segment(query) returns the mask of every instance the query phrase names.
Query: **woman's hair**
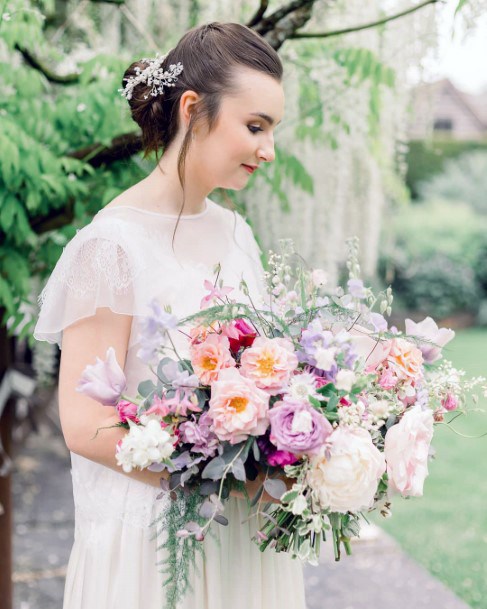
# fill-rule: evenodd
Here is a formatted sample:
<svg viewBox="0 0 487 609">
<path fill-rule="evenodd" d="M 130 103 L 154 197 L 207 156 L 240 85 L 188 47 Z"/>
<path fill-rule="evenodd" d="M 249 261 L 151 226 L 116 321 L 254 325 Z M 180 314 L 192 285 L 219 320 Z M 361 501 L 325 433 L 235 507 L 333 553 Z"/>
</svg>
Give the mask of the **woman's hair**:
<svg viewBox="0 0 487 609">
<path fill-rule="evenodd" d="M 169 52 L 162 66 L 165 70 L 171 64 L 182 63 L 184 69 L 178 77 L 174 87 L 165 87 L 162 95 L 154 96 L 150 95 L 150 87 L 143 83 L 136 86 L 129 103 L 133 120 L 141 127 L 144 156 L 152 152 L 156 152 L 156 157 L 174 141 L 179 128 L 179 104 L 182 94 L 189 89 L 201 95 L 201 100 L 196 105 L 178 155 L 178 172 L 180 181 L 184 190 L 184 173 L 185 159 L 191 142 L 193 130 L 196 124 L 205 119 L 209 130 L 215 126 L 219 112 L 222 96 L 231 93 L 235 90 L 234 76 L 236 67 L 252 68 L 281 82 L 283 70 L 281 61 L 276 51 L 258 34 L 246 26 L 235 23 L 219 23 L 215 22 L 194 28 L 185 34 L 174 49 Z M 146 66 L 145 62 L 139 61 L 132 64 L 124 74 L 122 86 L 129 77 L 136 76 L 136 66 L 143 70 Z"/>
</svg>

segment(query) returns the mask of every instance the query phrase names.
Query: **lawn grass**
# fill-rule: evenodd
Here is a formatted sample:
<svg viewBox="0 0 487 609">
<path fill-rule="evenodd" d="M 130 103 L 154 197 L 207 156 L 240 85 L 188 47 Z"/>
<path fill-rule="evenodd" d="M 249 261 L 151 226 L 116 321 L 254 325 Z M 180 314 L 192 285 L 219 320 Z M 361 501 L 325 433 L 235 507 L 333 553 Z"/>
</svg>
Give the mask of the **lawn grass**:
<svg viewBox="0 0 487 609">
<path fill-rule="evenodd" d="M 430 474 L 425 483 L 424 497 L 405 500 L 400 497 L 395 498 L 392 509 L 393 517 L 386 520 L 378 517 L 373 520 L 399 541 L 404 550 L 441 580 L 474 609 L 487 609 L 487 436 L 480 439 L 466 439 L 455 434 L 449 428 L 440 425 L 436 428 L 433 443 L 437 457 L 430 463 Z M 457 336 L 445 354 L 458 368 L 463 368 L 469 376 L 487 375 L 487 330 L 471 329 L 458 332 Z M 478 435 L 487 431 L 487 399 L 480 404 L 486 413 L 474 413 L 466 417 L 460 417 L 454 424 L 455 428 L 463 434 Z"/>
</svg>

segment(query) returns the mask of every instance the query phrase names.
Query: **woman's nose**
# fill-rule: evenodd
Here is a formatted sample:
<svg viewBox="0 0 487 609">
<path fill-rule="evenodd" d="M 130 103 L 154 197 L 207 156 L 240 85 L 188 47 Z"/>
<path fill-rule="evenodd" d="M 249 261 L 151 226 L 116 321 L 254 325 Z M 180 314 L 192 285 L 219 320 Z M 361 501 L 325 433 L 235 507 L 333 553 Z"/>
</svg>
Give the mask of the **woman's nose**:
<svg viewBox="0 0 487 609">
<path fill-rule="evenodd" d="M 274 161 L 275 157 L 275 152 L 274 141 L 272 137 L 266 145 L 261 146 L 258 152 L 258 157 L 261 161 L 266 162 L 270 162 Z"/>
</svg>

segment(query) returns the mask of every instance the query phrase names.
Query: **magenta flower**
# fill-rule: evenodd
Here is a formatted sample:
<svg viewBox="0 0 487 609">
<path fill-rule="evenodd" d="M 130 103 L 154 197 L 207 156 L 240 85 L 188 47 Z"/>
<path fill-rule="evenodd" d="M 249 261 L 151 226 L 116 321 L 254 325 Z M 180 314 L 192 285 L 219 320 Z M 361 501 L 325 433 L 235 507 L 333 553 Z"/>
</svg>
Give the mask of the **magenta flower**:
<svg viewBox="0 0 487 609">
<path fill-rule="evenodd" d="M 296 463 L 298 459 L 293 453 L 286 451 L 282 451 L 278 450 L 273 453 L 267 458 L 267 462 L 270 466 L 277 467 L 284 467 L 284 466 Z"/>
<path fill-rule="evenodd" d="M 138 406 L 132 402 L 125 400 L 120 400 L 116 406 L 119 416 L 121 422 L 126 423 L 130 420 L 136 423 L 139 423 L 139 420 L 137 416 L 138 410 Z"/>
<path fill-rule="evenodd" d="M 97 357 L 96 364 L 86 366 L 79 381 L 76 391 L 85 394 L 106 406 L 116 406 L 117 403 L 126 387 L 126 378 L 124 373 L 117 361 L 113 347 L 108 347 L 105 362 Z"/>
<path fill-rule="evenodd" d="M 310 405 L 304 402 L 276 402 L 269 412 L 269 417 L 271 426 L 270 439 L 280 451 L 285 451 L 293 453 L 313 453 L 321 447 L 334 429 L 326 418 Z"/>
</svg>

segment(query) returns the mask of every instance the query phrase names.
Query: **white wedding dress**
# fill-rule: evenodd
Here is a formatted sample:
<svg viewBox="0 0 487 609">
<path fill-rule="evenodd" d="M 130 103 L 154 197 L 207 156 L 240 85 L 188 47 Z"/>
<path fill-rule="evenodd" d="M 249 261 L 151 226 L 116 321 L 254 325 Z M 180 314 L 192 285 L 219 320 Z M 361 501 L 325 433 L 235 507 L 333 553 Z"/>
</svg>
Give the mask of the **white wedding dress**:
<svg viewBox="0 0 487 609">
<path fill-rule="evenodd" d="M 201 214 L 181 217 L 172 245 L 176 217 L 129 206 L 116 206 L 102 209 L 89 225 L 80 230 L 66 247 L 41 296 L 41 311 L 34 333 L 35 339 L 62 343 L 62 330 L 76 321 L 94 314 L 97 307 L 108 307 L 116 313 L 132 315 L 133 319 L 125 368 L 128 384 L 127 394 L 135 396 L 139 382 L 150 377 L 150 370 L 137 357 L 138 327 L 141 317 L 149 313 L 148 304 L 155 296 L 162 305 L 170 305 L 174 314 L 180 317 L 196 312 L 205 293 L 203 281 L 214 279 L 214 266 L 220 262 L 223 285 L 235 287 L 230 297 L 245 299 L 239 288 L 242 277 L 246 280 L 252 299 L 258 300 L 262 289 L 259 251 L 250 228 L 241 217 L 208 200 Z M 72 453 L 72 472 L 75 508 L 75 538 L 66 578 L 64 609 L 164 609 L 162 578 L 158 571 L 152 522 L 165 498 L 156 501 L 157 489 Z M 180 605 L 180 609 L 305 609 L 302 565 L 288 556 L 268 550 L 262 554 L 252 540 L 254 522 L 240 524 L 247 516 L 246 502 L 232 498 L 227 502 L 225 514 L 230 522 L 228 527 L 213 525 L 218 542 L 208 535 L 204 542 L 205 560 L 198 563 L 199 574 L 192 574 L 192 590 Z M 179 351 L 185 353 L 185 336 L 174 334 Z"/>
</svg>

